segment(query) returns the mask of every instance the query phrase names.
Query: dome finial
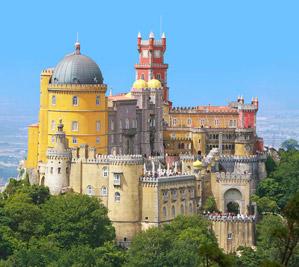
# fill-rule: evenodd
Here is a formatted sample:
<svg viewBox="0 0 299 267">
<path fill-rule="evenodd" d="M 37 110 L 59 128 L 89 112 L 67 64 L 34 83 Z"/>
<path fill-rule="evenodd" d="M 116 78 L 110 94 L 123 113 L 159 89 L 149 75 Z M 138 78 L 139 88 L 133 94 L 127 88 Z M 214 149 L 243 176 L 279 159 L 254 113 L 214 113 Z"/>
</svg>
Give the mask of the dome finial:
<svg viewBox="0 0 299 267">
<path fill-rule="evenodd" d="M 75 45 L 75 54 L 78 54 L 76 55 L 80 54 L 80 48 L 79 35 L 77 31 L 77 37 Z"/>
</svg>

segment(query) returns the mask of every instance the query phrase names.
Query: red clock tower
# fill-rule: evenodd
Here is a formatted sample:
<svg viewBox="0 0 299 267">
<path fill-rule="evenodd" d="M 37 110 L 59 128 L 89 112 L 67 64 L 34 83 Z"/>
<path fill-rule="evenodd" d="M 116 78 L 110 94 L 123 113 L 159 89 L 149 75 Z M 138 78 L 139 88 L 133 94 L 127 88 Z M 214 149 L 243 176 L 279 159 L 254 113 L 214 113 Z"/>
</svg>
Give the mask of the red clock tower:
<svg viewBox="0 0 299 267">
<path fill-rule="evenodd" d="M 164 33 L 162 35 L 160 40 L 155 40 L 154 33 L 150 32 L 148 40 L 142 40 L 141 34 L 139 32 L 138 35 L 137 42 L 137 46 L 139 54 L 139 63 L 135 64 L 136 74 L 136 79 L 142 79 L 146 81 L 153 79 L 157 79 L 162 83 L 163 89 L 163 97 L 164 101 L 169 102 L 169 92 L 168 94 L 169 89 L 167 86 L 167 74 L 168 64 L 164 64 L 164 54 L 166 50 L 166 37 Z"/>
</svg>

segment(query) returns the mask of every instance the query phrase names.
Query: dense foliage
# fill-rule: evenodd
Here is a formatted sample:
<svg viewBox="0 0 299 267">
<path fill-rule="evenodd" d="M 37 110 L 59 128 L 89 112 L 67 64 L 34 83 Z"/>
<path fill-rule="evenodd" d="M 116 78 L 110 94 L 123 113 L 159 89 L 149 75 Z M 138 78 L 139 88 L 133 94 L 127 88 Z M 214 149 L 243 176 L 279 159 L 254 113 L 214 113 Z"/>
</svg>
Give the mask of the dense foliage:
<svg viewBox="0 0 299 267">
<path fill-rule="evenodd" d="M 188 266 L 192 267 L 209 266 L 233 266 L 233 257 L 226 255 L 219 249 L 216 238 L 209 223 L 203 218 L 199 216 L 188 216 L 190 217 L 177 216 L 170 224 L 166 224 L 159 228 L 151 228 L 148 230 L 137 235 L 133 241 L 128 252 L 128 262 L 127 266 L 145 267 L 148 266 Z"/>
<path fill-rule="evenodd" d="M 242 248 L 242 256 L 238 258 L 238 266 L 247 266 L 250 260 L 254 266 L 299 266 L 299 248 L 298 244 L 299 238 L 299 152 L 297 149 L 296 143 L 291 140 L 283 143 L 283 148 L 279 152 L 280 160 L 276 163 L 270 156 L 267 160 L 266 165 L 268 177 L 259 183 L 256 194 L 251 199 L 257 203 L 262 219 L 257 226 L 257 231 L 258 237 L 256 250 Z"/>
<path fill-rule="evenodd" d="M 19 181 L 11 180 L 5 191 L 1 196 L 0 205 L 0 259 L 2 259 L 0 266 L 117 266 L 121 266 L 125 260 L 125 252 L 114 244 L 115 233 L 111 223 L 107 215 L 107 210 L 98 199 L 73 193 L 69 193 L 57 196 L 50 196 L 48 188 L 36 185 L 30 186 L 26 180 Z"/>
</svg>

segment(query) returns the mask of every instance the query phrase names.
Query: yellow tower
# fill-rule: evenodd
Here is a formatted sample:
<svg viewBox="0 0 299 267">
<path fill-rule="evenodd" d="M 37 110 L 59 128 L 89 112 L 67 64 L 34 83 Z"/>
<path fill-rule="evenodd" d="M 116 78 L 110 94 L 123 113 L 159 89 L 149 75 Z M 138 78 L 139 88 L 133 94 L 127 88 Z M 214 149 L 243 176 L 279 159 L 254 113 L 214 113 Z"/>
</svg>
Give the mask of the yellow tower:
<svg viewBox="0 0 299 267">
<path fill-rule="evenodd" d="M 103 82 L 102 74 L 97 64 L 90 58 L 80 53 L 80 43 L 76 41 L 75 48 L 75 52 L 64 57 L 53 70 L 51 69 L 43 71 L 41 75 L 40 94 L 40 106 L 38 127 L 29 127 L 28 135 L 28 151 L 27 168 L 36 168 L 39 162 L 46 162 L 46 152 L 48 147 L 54 147 L 55 141 L 55 132 L 60 119 L 64 122 L 64 128 L 69 148 L 77 147 L 83 144 L 96 148 L 96 152 L 100 154 L 107 154 L 107 149 L 108 115 L 106 91 L 107 87 Z M 35 142 L 36 138 L 39 142 Z"/>
</svg>

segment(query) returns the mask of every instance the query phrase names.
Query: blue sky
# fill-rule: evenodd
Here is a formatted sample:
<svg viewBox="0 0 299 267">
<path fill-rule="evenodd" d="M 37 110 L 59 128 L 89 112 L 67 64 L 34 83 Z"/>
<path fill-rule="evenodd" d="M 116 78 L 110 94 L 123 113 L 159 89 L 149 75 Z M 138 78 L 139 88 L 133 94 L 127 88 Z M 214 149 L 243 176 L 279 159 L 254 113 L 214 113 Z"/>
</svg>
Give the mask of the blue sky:
<svg viewBox="0 0 299 267">
<path fill-rule="evenodd" d="M 10 0 L 1 2 L 0 17 L 0 104 L 8 106 L 13 114 L 17 105 L 24 112 L 37 114 L 39 102 L 39 75 L 42 68 L 55 66 L 64 55 L 72 51 L 78 31 L 81 44 L 81 51 L 95 60 L 100 66 L 106 83 L 116 92 L 129 91 L 135 76 L 133 65 L 137 62 L 136 37 L 139 30 L 146 39 L 151 29 L 158 37 L 160 30 L 160 16 L 162 16 L 162 28 L 167 37 L 167 45 L 166 62 L 170 64 L 168 76 L 171 98 L 177 105 L 224 104 L 242 94 L 248 101 L 254 96 L 259 96 L 262 112 L 274 109 L 289 110 L 298 108 L 299 85 L 299 1 L 229 1 L 186 1 L 88 1 L 16 1 Z"/>
</svg>

